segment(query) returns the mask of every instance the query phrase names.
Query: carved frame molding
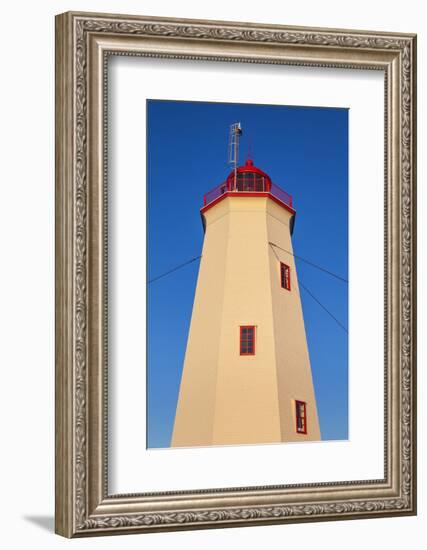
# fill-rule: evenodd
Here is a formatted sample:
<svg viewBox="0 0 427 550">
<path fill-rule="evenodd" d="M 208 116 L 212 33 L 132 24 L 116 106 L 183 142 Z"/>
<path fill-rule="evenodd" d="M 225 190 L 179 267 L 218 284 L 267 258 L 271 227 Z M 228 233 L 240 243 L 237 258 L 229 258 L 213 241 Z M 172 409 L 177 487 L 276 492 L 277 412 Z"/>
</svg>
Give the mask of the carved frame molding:
<svg viewBox="0 0 427 550">
<path fill-rule="evenodd" d="M 153 531 L 416 514 L 416 457 L 415 390 L 416 240 L 415 195 L 416 35 L 323 29 L 312 29 L 243 23 L 186 20 L 67 12 L 56 17 L 56 405 L 56 532 L 66 537 Z M 109 55 L 129 55 L 254 63 L 295 64 L 305 66 L 382 70 L 385 74 L 385 236 L 385 328 L 386 363 L 385 368 L 385 479 L 356 482 L 311 484 L 108 496 L 107 480 L 106 323 L 106 136 L 107 60 Z"/>
</svg>

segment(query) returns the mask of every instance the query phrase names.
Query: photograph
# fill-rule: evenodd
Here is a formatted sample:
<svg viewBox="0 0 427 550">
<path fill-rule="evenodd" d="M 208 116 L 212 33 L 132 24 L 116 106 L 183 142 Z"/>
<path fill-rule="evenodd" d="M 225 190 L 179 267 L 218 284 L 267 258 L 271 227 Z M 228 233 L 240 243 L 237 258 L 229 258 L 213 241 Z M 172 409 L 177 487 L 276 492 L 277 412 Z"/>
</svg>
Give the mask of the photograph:
<svg viewBox="0 0 427 550">
<path fill-rule="evenodd" d="M 349 110 L 344 108 L 159 100 L 147 99 L 147 123 L 147 449 L 348 440 L 348 400 L 348 130 Z"/>
</svg>

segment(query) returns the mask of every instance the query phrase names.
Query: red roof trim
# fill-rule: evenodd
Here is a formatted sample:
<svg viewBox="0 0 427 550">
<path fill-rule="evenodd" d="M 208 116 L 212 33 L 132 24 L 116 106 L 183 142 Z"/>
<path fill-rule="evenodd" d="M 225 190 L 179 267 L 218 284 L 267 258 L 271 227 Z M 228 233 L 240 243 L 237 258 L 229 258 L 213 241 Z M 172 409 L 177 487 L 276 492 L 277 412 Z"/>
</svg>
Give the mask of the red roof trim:
<svg viewBox="0 0 427 550">
<path fill-rule="evenodd" d="M 227 197 L 267 197 L 269 198 L 284 208 L 293 215 L 297 212 L 294 209 L 270 193 L 266 192 L 232 192 L 228 191 L 221 195 L 217 198 L 205 206 L 200 209 L 201 214 L 203 214 L 209 209 L 220 202 Z"/>
</svg>

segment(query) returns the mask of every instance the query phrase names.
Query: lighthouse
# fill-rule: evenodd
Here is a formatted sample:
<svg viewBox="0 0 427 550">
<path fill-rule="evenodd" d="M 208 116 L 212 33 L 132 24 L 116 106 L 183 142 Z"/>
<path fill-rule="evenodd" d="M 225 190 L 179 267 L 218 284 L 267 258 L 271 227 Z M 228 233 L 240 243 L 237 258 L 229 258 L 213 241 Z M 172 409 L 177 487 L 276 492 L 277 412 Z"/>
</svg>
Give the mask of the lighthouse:
<svg viewBox="0 0 427 550">
<path fill-rule="evenodd" d="M 231 126 L 230 154 L 234 167 L 225 181 L 204 196 L 201 216 L 205 234 L 171 442 L 172 447 L 255 444 L 320 440 L 321 436 L 292 242 L 296 211 L 293 206 L 292 197 L 273 182 L 267 173 L 256 166 L 251 158 L 239 167 L 237 161 L 240 124 Z"/>
</svg>

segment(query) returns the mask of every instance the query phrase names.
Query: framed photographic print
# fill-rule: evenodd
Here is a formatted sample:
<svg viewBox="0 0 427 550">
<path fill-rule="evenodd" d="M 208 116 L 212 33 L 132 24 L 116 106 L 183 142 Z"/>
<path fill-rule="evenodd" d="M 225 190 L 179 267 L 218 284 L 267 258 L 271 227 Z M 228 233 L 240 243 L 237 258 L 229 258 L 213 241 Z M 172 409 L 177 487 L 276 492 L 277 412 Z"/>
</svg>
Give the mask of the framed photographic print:
<svg viewBox="0 0 427 550">
<path fill-rule="evenodd" d="M 416 36 L 409 34 L 323 29 L 69 12 L 56 17 L 56 532 L 67 537 L 405 515 L 416 514 L 415 302 L 416 278 L 415 190 Z"/>
</svg>

